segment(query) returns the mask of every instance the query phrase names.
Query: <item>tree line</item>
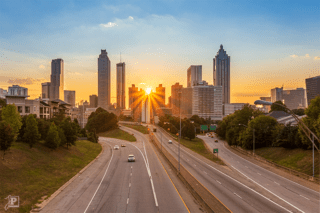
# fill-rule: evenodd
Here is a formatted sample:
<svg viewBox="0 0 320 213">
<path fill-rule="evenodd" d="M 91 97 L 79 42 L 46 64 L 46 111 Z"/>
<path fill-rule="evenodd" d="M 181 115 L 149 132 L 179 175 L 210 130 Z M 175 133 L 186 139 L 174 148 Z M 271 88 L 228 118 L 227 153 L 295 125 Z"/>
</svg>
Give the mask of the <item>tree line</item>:
<svg viewBox="0 0 320 213">
<path fill-rule="evenodd" d="M 223 120 L 219 122 L 216 132 L 220 137 L 227 140 L 229 145 L 240 146 L 246 149 L 253 149 L 253 138 L 255 138 L 255 147 L 260 148 L 258 147 L 278 146 L 288 148 L 297 148 L 308 149 L 312 148 L 312 144 L 299 127 L 291 125 L 290 123 L 286 125 L 278 123 L 276 119 L 272 117 L 264 115 L 263 113 L 246 104 L 242 110 L 238 110 L 233 114 L 226 116 Z M 302 111 L 301 109 L 297 110 L 291 110 L 299 115 L 307 115 L 302 120 L 308 127 L 309 129 L 320 137 L 320 96 L 319 96 L 312 100 L 308 108 Z M 271 111 L 283 111 L 287 112 L 287 110 L 279 105 L 273 104 L 271 107 Z M 281 101 L 277 104 L 285 105 Z M 316 144 L 319 148 L 319 143 L 315 141 Z"/>
</svg>

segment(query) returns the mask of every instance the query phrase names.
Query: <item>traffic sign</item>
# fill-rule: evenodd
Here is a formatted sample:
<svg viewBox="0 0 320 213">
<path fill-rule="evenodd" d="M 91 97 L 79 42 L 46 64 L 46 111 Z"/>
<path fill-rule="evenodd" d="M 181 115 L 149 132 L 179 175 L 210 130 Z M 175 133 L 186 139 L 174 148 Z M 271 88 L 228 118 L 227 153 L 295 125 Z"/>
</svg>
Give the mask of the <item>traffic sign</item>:
<svg viewBox="0 0 320 213">
<path fill-rule="evenodd" d="M 213 153 L 218 153 L 218 149 L 213 149 Z"/>
</svg>

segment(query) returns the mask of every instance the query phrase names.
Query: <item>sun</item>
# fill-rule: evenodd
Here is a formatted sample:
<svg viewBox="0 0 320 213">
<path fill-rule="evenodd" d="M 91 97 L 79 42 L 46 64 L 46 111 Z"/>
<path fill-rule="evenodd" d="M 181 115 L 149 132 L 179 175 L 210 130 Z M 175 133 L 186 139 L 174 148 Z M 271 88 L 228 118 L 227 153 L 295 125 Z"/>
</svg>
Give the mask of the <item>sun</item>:
<svg viewBox="0 0 320 213">
<path fill-rule="evenodd" d="M 152 89 L 150 88 L 146 88 L 146 93 L 149 95 L 150 94 Z"/>
</svg>

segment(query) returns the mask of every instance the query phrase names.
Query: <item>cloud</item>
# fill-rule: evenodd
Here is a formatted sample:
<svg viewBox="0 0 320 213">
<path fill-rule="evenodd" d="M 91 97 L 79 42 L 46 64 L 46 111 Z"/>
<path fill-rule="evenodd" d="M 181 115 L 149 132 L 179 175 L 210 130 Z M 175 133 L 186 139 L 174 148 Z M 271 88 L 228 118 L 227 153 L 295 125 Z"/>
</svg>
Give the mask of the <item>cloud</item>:
<svg viewBox="0 0 320 213">
<path fill-rule="evenodd" d="M 290 57 L 295 58 L 299 57 L 297 56 L 299 55 L 290 55 Z"/>
<path fill-rule="evenodd" d="M 309 54 L 306 54 L 305 56 L 306 58 L 310 57 Z"/>
<path fill-rule="evenodd" d="M 12 79 L 10 78 L 7 82 L 8 84 L 21 85 L 30 85 L 41 82 L 45 81 L 45 79 L 41 78 L 40 79 L 28 78 L 12 78 Z"/>
<path fill-rule="evenodd" d="M 135 19 L 131 16 L 127 17 L 131 20 L 133 20 Z"/>
<path fill-rule="evenodd" d="M 317 56 L 313 58 L 315 59 L 313 60 L 320 60 L 320 57 L 319 56 Z"/>
<path fill-rule="evenodd" d="M 46 67 L 44 65 L 40 65 L 39 67 L 40 69 L 44 69 Z"/>
<path fill-rule="evenodd" d="M 106 24 L 100 24 L 100 26 L 107 28 L 114 27 L 115 26 L 119 26 L 115 23 L 109 22 Z"/>
</svg>

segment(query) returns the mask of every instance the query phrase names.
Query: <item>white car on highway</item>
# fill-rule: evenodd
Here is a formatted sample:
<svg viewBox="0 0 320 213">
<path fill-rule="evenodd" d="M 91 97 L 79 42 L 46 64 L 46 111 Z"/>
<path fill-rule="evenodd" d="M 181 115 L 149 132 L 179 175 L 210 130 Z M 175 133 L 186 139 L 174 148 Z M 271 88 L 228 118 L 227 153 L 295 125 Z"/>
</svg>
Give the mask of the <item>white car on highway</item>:
<svg viewBox="0 0 320 213">
<path fill-rule="evenodd" d="M 117 145 L 115 145 L 114 148 L 114 150 L 119 150 L 119 146 Z"/>
<path fill-rule="evenodd" d="M 172 144 L 172 140 L 169 140 L 168 143 L 171 144 Z"/>
</svg>

